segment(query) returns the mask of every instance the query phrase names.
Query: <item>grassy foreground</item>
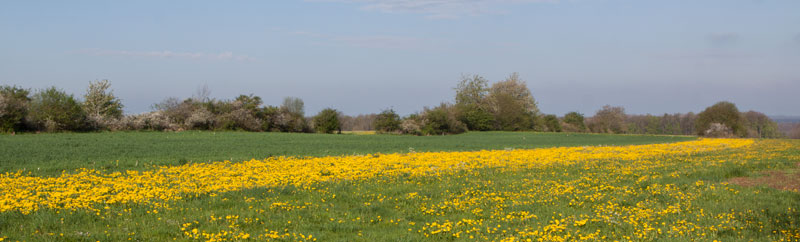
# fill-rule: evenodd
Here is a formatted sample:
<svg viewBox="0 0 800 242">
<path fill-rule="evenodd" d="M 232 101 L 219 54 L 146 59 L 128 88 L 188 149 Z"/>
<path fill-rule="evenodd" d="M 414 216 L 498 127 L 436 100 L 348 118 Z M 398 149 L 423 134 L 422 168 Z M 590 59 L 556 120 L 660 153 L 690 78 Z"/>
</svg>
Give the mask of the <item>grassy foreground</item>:
<svg viewBox="0 0 800 242">
<path fill-rule="evenodd" d="M 530 150 L 375 155 L 344 158 L 280 159 L 234 163 L 190 164 L 142 173 L 110 174 L 102 172 L 60 176 L 61 182 L 19 174 L 0 177 L 4 189 L 17 189 L 0 196 L 0 237 L 11 241 L 22 240 L 120 241 L 124 240 L 165 241 L 275 240 L 280 241 L 511 241 L 530 239 L 534 241 L 800 241 L 800 193 L 761 187 L 740 187 L 726 182 L 729 178 L 756 174 L 758 170 L 788 168 L 800 161 L 800 142 L 775 140 L 703 140 L 671 144 L 606 147 L 551 148 Z M 14 198 L 37 198 L 39 209 L 27 210 L 28 204 Z"/>
<path fill-rule="evenodd" d="M 691 140 L 696 138 L 681 136 L 663 136 L 539 133 L 523 132 L 475 132 L 458 135 L 425 137 L 390 135 L 338 135 L 282 133 L 214 132 L 115 132 L 111 133 L 75 133 L 0 135 L 0 173 L 20 170 L 45 175 L 59 174 L 64 170 L 70 171 L 80 168 L 102 169 L 119 171 L 147 169 L 153 165 L 179 165 L 184 162 L 202 162 L 227 160 L 239 161 L 277 156 L 327 156 L 382 153 L 403 153 L 411 151 L 444 151 L 493 150 L 511 148 L 531 148 L 596 145 L 626 145 L 673 142 Z"/>
</svg>

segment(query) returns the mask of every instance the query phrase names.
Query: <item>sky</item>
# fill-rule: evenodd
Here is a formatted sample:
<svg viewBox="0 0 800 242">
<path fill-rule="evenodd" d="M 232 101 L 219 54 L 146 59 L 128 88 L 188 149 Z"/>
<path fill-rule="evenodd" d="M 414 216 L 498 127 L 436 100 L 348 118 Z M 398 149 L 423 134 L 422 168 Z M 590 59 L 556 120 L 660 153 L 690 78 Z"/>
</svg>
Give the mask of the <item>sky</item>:
<svg viewBox="0 0 800 242">
<path fill-rule="evenodd" d="M 623 106 L 628 114 L 696 113 L 719 101 L 732 101 L 742 110 L 755 110 L 771 115 L 800 115 L 800 3 L 796 0 L 307 0 L 224 1 L 7 1 L 0 1 L 0 85 L 17 85 L 35 90 L 56 86 L 80 98 L 91 81 L 109 79 L 115 94 L 123 101 L 126 113 L 151 112 L 151 105 L 169 97 L 188 98 L 206 85 L 215 99 L 230 99 L 241 94 L 257 94 L 269 105 L 279 105 L 286 96 L 302 97 L 309 115 L 329 106 L 350 115 L 372 113 L 391 108 L 405 115 L 454 99 L 454 88 L 463 75 L 480 75 L 495 83 L 516 71 L 527 84 L 543 113 L 562 115 L 573 110 L 590 116 L 604 105 Z"/>
</svg>

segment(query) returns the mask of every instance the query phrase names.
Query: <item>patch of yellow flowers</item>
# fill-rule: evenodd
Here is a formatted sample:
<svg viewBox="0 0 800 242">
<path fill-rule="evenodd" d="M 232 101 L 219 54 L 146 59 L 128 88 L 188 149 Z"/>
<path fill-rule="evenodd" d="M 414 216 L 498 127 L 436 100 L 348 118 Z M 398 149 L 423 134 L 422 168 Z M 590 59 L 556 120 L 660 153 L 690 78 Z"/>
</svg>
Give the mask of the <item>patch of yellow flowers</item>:
<svg viewBox="0 0 800 242">
<path fill-rule="evenodd" d="M 432 152 L 397 154 L 377 154 L 361 156 L 337 156 L 312 158 L 282 157 L 236 162 L 193 163 L 180 166 L 164 166 L 145 171 L 107 172 L 84 169 L 54 177 L 33 177 L 21 172 L 0 174 L 0 212 L 13 211 L 28 213 L 42 208 L 57 209 L 92 209 L 98 205 L 128 203 L 149 203 L 182 199 L 187 196 L 233 191 L 257 187 L 272 187 L 286 185 L 300 186 L 321 182 L 343 180 L 360 180 L 383 176 L 432 176 L 459 170 L 485 168 L 516 169 L 542 168 L 557 165 L 571 165 L 583 162 L 611 159 L 628 160 L 640 160 L 677 155 L 687 155 L 750 146 L 754 141 L 742 139 L 702 139 L 694 141 L 665 144 L 595 147 L 569 147 L 520 150 L 506 150 L 459 152 Z"/>
</svg>

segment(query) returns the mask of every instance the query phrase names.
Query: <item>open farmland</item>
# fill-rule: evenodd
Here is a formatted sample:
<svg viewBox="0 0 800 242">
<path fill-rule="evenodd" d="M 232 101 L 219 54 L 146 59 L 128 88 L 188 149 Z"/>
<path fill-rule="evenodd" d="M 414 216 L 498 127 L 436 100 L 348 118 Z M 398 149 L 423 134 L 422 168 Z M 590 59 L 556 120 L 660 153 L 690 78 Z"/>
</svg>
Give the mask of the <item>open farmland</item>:
<svg viewBox="0 0 800 242">
<path fill-rule="evenodd" d="M 400 135 L 334 135 L 316 134 L 189 131 L 191 132 L 126 132 L 27 134 L 11 136 L 5 135 L 0 137 L 0 173 L 22 170 L 44 175 L 58 175 L 64 170 L 70 171 L 80 168 L 101 169 L 118 171 L 147 169 L 154 165 L 178 165 L 191 162 L 229 161 L 239 161 L 280 156 L 322 156 L 359 155 L 377 153 L 398 153 L 432 151 L 451 151 L 500 150 L 508 148 L 521 149 L 563 146 L 648 144 L 692 140 L 697 138 L 686 136 L 661 136 L 539 133 L 525 132 L 475 132 L 459 135 L 421 137 Z"/>
<path fill-rule="evenodd" d="M 487 150 L 452 151 L 460 148 L 437 148 L 444 151 L 426 152 L 382 153 L 363 155 L 296 157 L 274 157 L 236 162 L 208 162 L 143 168 L 129 171 L 84 169 L 51 176 L 39 176 L 20 171 L 0 176 L 0 237 L 10 241 L 57 240 L 95 241 L 146 240 L 214 241 L 230 240 L 325 241 L 515 241 L 519 240 L 548 241 L 689 241 L 800 241 L 800 195 L 795 191 L 778 190 L 762 186 L 741 186 L 728 183 L 734 177 L 759 176 L 761 170 L 795 170 L 800 158 L 800 142 L 780 140 L 704 139 L 663 143 L 668 137 L 646 136 L 606 136 L 620 146 L 584 146 L 573 142 L 564 134 L 551 134 L 560 144 L 548 145 L 541 141 L 536 149 L 503 149 L 520 143 L 500 143 Z M 527 133 L 480 133 L 470 135 L 497 139 L 524 135 L 541 136 Z M 374 136 L 383 139 L 402 138 L 397 136 Z"/>
</svg>

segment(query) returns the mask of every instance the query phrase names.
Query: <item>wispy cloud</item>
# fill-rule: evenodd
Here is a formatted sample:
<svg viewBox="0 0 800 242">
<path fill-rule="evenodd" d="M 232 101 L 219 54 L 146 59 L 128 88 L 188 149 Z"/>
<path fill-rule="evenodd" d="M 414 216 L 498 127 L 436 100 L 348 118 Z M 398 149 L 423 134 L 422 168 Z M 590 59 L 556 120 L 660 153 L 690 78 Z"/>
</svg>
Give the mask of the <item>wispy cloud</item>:
<svg viewBox="0 0 800 242">
<path fill-rule="evenodd" d="M 254 61 L 254 58 L 244 55 L 236 55 L 229 51 L 217 53 L 191 52 L 180 52 L 164 50 L 165 51 L 138 51 L 116 50 L 109 50 L 92 48 L 90 49 L 83 49 L 76 51 L 76 53 L 97 56 L 123 56 L 140 57 L 163 58 L 172 58 L 205 60 L 226 61 Z"/>
<path fill-rule="evenodd" d="M 378 35 L 356 35 L 352 36 L 336 35 L 332 35 L 303 31 L 296 31 L 289 34 L 301 36 L 328 41 L 358 47 L 393 49 L 410 49 L 422 47 L 427 43 L 425 40 L 418 38 L 398 36 Z"/>
<path fill-rule="evenodd" d="M 464 16 L 474 16 L 498 12 L 493 10 L 495 6 L 499 5 L 517 3 L 550 2 L 557 2 L 561 0 L 309 0 L 307 1 L 326 2 L 338 2 L 359 4 L 363 10 L 376 11 L 390 13 L 411 13 L 422 14 L 430 18 L 456 18 Z"/>
</svg>

